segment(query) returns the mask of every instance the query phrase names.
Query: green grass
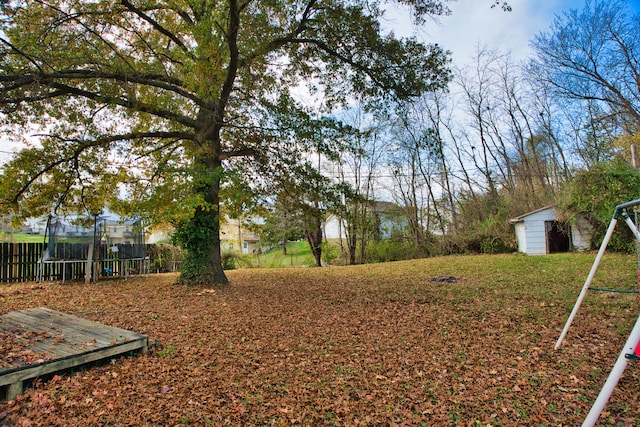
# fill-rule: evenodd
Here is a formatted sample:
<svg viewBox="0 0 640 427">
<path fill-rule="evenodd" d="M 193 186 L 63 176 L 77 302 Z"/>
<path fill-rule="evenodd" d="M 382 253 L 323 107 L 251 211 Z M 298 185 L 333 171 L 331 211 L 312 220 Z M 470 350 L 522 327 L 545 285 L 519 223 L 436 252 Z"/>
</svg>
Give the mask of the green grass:
<svg viewBox="0 0 640 427">
<path fill-rule="evenodd" d="M 277 268 L 280 267 L 307 267 L 314 266 L 315 262 L 310 249 L 309 244 L 305 241 L 299 241 L 297 242 L 289 242 L 287 245 L 287 255 L 283 254 L 282 246 L 278 246 L 265 253 L 258 256 L 256 260 L 257 267 Z"/>
<path fill-rule="evenodd" d="M 0 231 L 0 243 L 12 242 L 19 243 L 43 243 L 43 236 L 38 234 L 26 234 L 28 233 L 14 231 L 13 233 L 6 231 Z"/>
</svg>

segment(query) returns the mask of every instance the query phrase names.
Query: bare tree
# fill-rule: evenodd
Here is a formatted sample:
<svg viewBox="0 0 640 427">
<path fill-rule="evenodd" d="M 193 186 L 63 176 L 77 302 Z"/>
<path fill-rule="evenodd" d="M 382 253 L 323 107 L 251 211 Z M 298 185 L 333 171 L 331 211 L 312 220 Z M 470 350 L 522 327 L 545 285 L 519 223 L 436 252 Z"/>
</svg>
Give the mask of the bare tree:
<svg viewBox="0 0 640 427">
<path fill-rule="evenodd" d="M 498 190 L 497 175 L 502 178 L 503 182 L 508 181 L 505 169 L 498 159 L 499 150 L 494 150 L 491 132 L 491 112 L 495 107 L 493 98 L 496 88 L 495 76 L 492 67 L 496 57 L 496 53 L 479 48 L 471 66 L 456 71 L 456 82 L 462 93 L 464 110 L 468 118 L 468 128 L 474 132 L 468 131 L 464 134 L 471 149 L 473 163 L 477 171 L 483 176 L 486 187 L 489 194 L 495 196 Z"/>
<path fill-rule="evenodd" d="M 404 207 L 405 215 L 409 225 L 409 233 L 416 248 L 423 252 L 427 251 L 428 236 L 436 232 L 443 237 L 447 234 L 453 203 L 447 162 L 445 158 L 441 125 L 443 105 L 437 103 L 442 100 L 434 93 L 433 97 L 423 97 L 414 103 L 406 104 L 399 109 L 394 117 L 395 124 L 393 130 L 393 151 L 390 160 L 393 170 L 393 178 L 398 203 Z M 449 214 L 444 214 L 442 199 L 449 203 Z"/>
<path fill-rule="evenodd" d="M 367 113 L 360 108 L 354 108 L 344 113 L 343 121 L 351 127 L 351 149 L 346 151 L 333 163 L 337 177 L 342 185 L 343 191 L 342 204 L 337 211 L 341 233 L 344 233 L 345 241 L 340 240 L 341 250 L 348 255 L 348 261 L 351 265 L 364 261 L 366 247 L 373 234 L 372 225 L 372 208 L 375 201 L 375 188 L 381 159 L 384 151 L 378 134 L 379 130 Z"/>
<path fill-rule="evenodd" d="M 557 94 L 570 99 L 587 101 L 598 104 L 609 111 L 601 117 L 614 118 L 619 121 L 627 133 L 636 133 L 640 127 L 640 45 L 637 20 L 632 14 L 630 3 L 622 0 L 587 0 L 582 11 L 572 10 L 556 17 L 549 31 L 536 36 L 532 44 L 537 55 L 531 62 L 531 67 L 537 74 L 554 88 Z"/>
</svg>

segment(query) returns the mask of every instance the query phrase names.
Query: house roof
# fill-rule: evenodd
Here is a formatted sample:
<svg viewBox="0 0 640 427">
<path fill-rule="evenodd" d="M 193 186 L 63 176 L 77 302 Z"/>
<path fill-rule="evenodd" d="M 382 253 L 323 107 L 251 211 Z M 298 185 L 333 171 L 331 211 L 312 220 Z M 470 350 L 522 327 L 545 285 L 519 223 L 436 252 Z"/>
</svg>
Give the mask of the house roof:
<svg viewBox="0 0 640 427">
<path fill-rule="evenodd" d="M 510 219 L 510 223 L 516 223 L 524 221 L 525 218 L 531 215 L 550 209 L 555 209 L 555 205 L 550 205 L 543 207 L 530 212 L 526 213 L 514 218 Z"/>
<path fill-rule="evenodd" d="M 392 202 L 372 200 L 368 200 L 368 206 L 371 211 L 378 214 L 383 214 L 387 213 L 392 214 L 396 212 L 401 212 L 403 208 L 397 204 Z M 338 218 L 341 216 L 334 213 L 328 212 L 325 216 L 325 220 L 328 221 L 334 217 Z"/>
<path fill-rule="evenodd" d="M 384 212 L 403 209 L 400 206 L 395 203 L 391 202 L 383 201 L 371 201 L 374 211 L 379 212 Z"/>
</svg>

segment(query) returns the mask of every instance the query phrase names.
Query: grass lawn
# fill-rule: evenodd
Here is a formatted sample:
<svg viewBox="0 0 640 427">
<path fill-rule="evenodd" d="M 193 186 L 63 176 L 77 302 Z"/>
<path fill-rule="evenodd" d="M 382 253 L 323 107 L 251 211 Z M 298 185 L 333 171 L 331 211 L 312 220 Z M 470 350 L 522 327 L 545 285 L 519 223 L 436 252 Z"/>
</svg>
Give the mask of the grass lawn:
<svg viewBox="0 0 640 427">
<path fill-rule="evenodd" d="M 243 266 L 243 257 L 246 264 L 256 267 L 276 268 L 285 267 L 308 267 L 315 266 L 315 261 L 310 249 L 309 244 L 305 241 L 287 242 L 287 255 L 283 254 L 282 246 L 278 246 L 263 254 L 257 256 L 249 255 L 242 256 L 238 266 Z"/>
<path fill-rule="evenodd" d="M 595 254 L 567 254 L 537 257 L 514 255 L 484 256 L 458 256 L 363 266 L 322 268 L 242 269 L 228 272 L 232 286 L 214 290 L 174 285 L 176 275 L 157 275 L 88 285 L 51 283 L 0 286 L 0 313 L 28 307 L 44 306 L 93 320 L 147 334 L 154 345 L 148 354 L 121 358 L 77 372 L 40 380 L 14 401 L 0 403 L 0 425 L 296 425 L 573 426 L 581 424 L 615 361 L 639 313 L 637 295 L 590 292 L 560 351 L 552 349 L 592 264 Z M 601 418 L 601 425 L 640 426 L 640 364 L 630 363 Z M 594 282 L 597 287 L 637 288 L 637 257 L 607 254 Z M 456 276 L 455 283 L 432 280 L 444 276 Z"/>
<path fill-rule="evenodd" d="M 31 242 L 39 243 L 43 243 L 44 236 L 37 234 L 29 234 L 22 232 L 18 232 L 16 231 L 12 233 L 4 231 L 0 231 L 0 243 L 9 242 L 24 243 L 33 243 Z"/>
</svg>

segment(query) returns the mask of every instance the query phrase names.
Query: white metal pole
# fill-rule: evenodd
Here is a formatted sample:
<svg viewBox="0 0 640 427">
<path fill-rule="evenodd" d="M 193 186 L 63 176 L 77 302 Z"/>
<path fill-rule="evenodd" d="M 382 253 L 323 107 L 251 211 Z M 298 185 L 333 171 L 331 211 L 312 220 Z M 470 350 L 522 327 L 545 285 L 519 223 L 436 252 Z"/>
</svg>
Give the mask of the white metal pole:
<svg viewBox="0 0 640 427">
<path fill-rule="evenodd" d="M 577 300 L 560 336 L 557 341 L 555 346 L 555 350 L 559 349 L 578 310 L 590 286 L 608 244 L 614 231 L 617 222 L 617 218 L 615 215 L 612 219 L 594 262 Z"/>
<path fill-rule="evenodd" d="M 591 409 L 584 421 L 581 427 L 590 427 L 594 426 L 611 395 L 626 367 L 628 362 L 626 355 L 633 354 L 640 340 L 640 317 L 639 316 L 634 327 L 614 366 Z"/>
<path fill-rule="evenodd" d="M 630 216 L 625 214 L 624 217 L 626 223 L 634 235 L 636 239 L 636 240 L 640 240 L 640 233 L 637 228 Z"/>
</svg>

